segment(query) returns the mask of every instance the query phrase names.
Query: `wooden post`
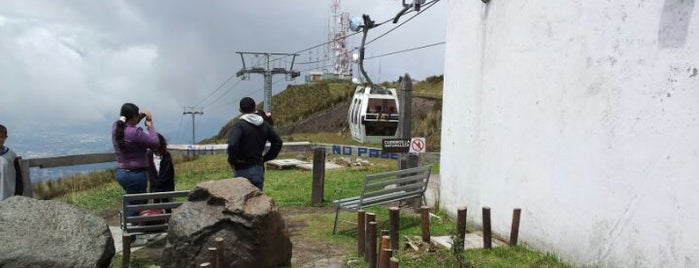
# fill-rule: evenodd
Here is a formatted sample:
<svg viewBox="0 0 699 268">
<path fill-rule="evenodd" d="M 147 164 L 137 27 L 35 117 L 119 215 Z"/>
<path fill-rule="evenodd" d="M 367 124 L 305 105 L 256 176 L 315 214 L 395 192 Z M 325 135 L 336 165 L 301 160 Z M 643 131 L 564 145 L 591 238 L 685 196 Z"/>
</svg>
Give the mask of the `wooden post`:
<svg viewBox="0 0 699 268">
<path fill-rule="evenodd" d="M 388 267 L 393 268 L 399 268 L 399 260 L 395 257 L 391 257 L 390 260 L 390 266 Z"/>
<path fill-rule="evenodd" d="M 325 166 L 325 147 L 319 147 L 314 149 L 313 172 L 312 193 L 312 206 L 318 206 L 322 205 L 323 198 L 324 194 L 324 188 Z"/>
<path fill-rule="evenodd" d="M 365 256 L 366 240 L 365 241 L 366 233 L 366 214 L 364 210 L 360 209 L 361 210 L 358 210 L 357 220 L 357 224 L 358 242 L 357 247 L 358 245 L 358 256 L 361 257 Z"/>
<path fill-rule="evenodd" d="M 131 239 L 131 235 L 123 235 L 122 238 L 122 267 L 124 268 L 128 268 L 130 263 L 130 256 L 131 248 L 130 250 Z"/>
<path fill-rule="evenodd" d="M 224 250 L 224 243 L 223 245 L 224 240 L 222 237 L 219 237 L 215 238 L 215 244 L 217 249 L 216 254 L 216 259 L 217 257 L 216 264 L 219 265 L 215 268 L 220 268 L 225 266 L 223 262 Z"/>
<path fill-rule="evenodd" d="M 398 207 L 392 207 L 389 209 L 390 225 L 390 232 L 391 248 L 394 252 L 399 250 L 399 238 L 400 220 L 399 216 L 400 210 Z"/>
<path fill-rule="evenodd" d="M 376 220 L 376 215 L 373 213 L 366 213 L 365 222 L 366 227 L 365 234 L 365 251 L 364 258 L 367 263 L 369 260 L 369 252 L 371 239 L 370 238 L 369 227 L 369 223 L 371 222 L 375 222 Z M 376 238 L 374 234 L 374 236 L 374 241 Z M 374 247 L 374 252 L 376 252 L 376 250 Z"/>
<path fill-rule="evenodd" d="M 392 258 L 392 250 L 389 248 L 384 248 L 386 249 L 382 249 L 380 254 L 378 266 L 380 268 L 389 268 L 390 266 L 390 258 Z"/>
<path fill-rule="evenodd" d="M 378 251 L 378 267 L 381 268 L 388 268 L 389 260 L 390 256 L 387 257 L 386 254 L 385 249 L 390 249 L 390 237 L 386 235 L 382 235 L 380 240 L 381 242 Z"/>
<path fill-rule="evenodd" d="M 367 251 L 368 258 L 369 268 L 376 268 L 377 266 L 377 239 L 376 235 L 377 223 L 374 221 L 368 223 L 367 230 L 367 240 L 369 241 L 369 245 Z"/>
<path fill-rule="evenodd" d="M 511 229 L 510 240 L 510 246 L 516 246 L 517 244 L 518 237 L 519 227 L 521 212 L 521 208 L 515 208 L 513 211 L 513 216 Z"/>
<path fill-rule="evenodd" d="M 219 266 L 219 264 L 217 262 L 217 248 L 215 247 L 209 247 L 208 250 L 210 255 L 210 259 L 211 267 L 218 268 Z"/>
<path fill-rule="evenodd" d="M 490 208 L 488 207 L 484 207 L 482 208 L 483 228 L 483 232 L 484 248 L 491 249 L 492 247 L 492 242 L 491 221 L 491 217 Z"/>
<path fill-rule="evenodd" d="M 467 215 L 467 208 L 465 207 L 459 207 L 457 210 L 457 234 L 459 238 L 461 243 L 461 247 L 465 246 L 466 221 Z"/>
<path fill-rule="evenodd" d="M 21 159 L 19 160 L 21 172 L 23 183 L 23 193 L 22 195 L 26 197 L 33 197 L 33 192 L 31 185 L 31 178 L 30 167 L 28 161 L 29 160 L 24 160 L 19 157 L 17 157 Z"/>
<path fill-rule="evenodd" d="M 425 242 L 429 243 L 430 241 L 430 224 L 429 211 L 429 207 L 425 206 L 422 206 L 420 212 L 421 210 L 422 228 L 422 241 Z"/>
</svg>

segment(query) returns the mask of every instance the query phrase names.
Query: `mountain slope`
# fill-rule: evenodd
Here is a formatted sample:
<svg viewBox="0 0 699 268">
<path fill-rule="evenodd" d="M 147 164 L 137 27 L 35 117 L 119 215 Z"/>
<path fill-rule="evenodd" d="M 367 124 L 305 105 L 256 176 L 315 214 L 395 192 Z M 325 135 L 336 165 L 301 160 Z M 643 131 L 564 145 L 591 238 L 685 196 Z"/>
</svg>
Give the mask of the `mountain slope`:
<svg viewBox="0 0 699 268">
<path fill-rule="evenodd" d="M 302 133 L 331 133 L 349 136 L 346 115 L 355 85 L 344 81 L 326 82 L 314 84 L 289 86 L 287 89 L 273 97 L 272 113 L 277 131 L 281 136 L 291 136 Z M 428 151 L 438 151 L 440 146 L 441 122 L 441 110 L 442 76 L 434 76 L 413 85 L 412 119 L 411 136 L 426 138 Z M 223 126 L 217 135 L 200 143 L 225 143 L 230 128 L 237 121 L 237 116 Z M 387 86 L 399 88 L 399 85 L 383 84 Z M 258 109 L 262 109 L 262 105 L 258 105 Z"/>
</svg>

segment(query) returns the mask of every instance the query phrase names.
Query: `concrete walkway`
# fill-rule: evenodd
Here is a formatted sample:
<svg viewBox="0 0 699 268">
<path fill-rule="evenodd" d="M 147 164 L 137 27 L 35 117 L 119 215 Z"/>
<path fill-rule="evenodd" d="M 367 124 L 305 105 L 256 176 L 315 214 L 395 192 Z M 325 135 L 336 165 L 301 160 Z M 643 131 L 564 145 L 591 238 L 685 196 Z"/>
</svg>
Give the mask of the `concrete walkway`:
<svg viewBox="0 0 699 268">
<path fill-rule="evenodd" d="M 119 254 L 123 251 L 122 238 L 122 231 L 120 226 L 109 226 L 110 231 L 111 231 L 114 242 L 115 250 L 115 254 Z M 132 245 L 131 250 L 132 253 L 148 245 L 149 244 L 166 238 L 166 233 L 162 233 L 158 234 L 150 234 L 139 236 L 147 241 L 141 245 L 135 246 Z"/>
</svg>

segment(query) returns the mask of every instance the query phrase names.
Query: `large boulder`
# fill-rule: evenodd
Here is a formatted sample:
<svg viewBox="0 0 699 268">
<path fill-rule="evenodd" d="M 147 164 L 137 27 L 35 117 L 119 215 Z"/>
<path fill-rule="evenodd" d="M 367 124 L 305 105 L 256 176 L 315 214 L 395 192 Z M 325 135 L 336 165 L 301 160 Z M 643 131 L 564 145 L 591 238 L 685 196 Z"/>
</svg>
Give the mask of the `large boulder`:
<svg viewBox="0 0 699 268">
<path fill-rule="evenodd" d="M 114 242 L 108 226 L 105 220 L 97 216 L 65 203 L 51 200 L 38 200 L 21 196 L 15 196 L 0 202 L 0 267 L 64 267 L 68 268 L 81 267 L 109 267 L 111 260 L 115 253 Z"/>
<path fill-rule="evenodd" d="M 169 224 L 166 246 L 161 257 L 161 267 L 167 268 L 196 267 L 200 264 L 212 260 L 207 248 L 216 247 L 215 238 L 223 238 L 223 258 L 221 267 L 268 267 L 289 266 L 291 262 L 292 248 L 288 230 L 282 217 L 272 199 L 263 193 L 245 178 L 234 178 L 200 183 L 188 197 L 188 201 L 173 211 Z"/>
</svg>

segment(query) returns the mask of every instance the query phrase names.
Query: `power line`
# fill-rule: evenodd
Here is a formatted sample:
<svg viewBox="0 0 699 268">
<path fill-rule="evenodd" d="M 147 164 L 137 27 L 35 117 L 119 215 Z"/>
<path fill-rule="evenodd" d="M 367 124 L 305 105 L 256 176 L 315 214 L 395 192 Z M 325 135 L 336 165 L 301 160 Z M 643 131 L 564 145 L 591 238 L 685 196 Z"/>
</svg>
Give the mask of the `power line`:
<svg viewBox="0 0 699 268">
<path fill-rule="evenodd" d="M 370 44 L 375 41 L 383 37 L 389 33 L 404 25 L 405 24 L 416 17 L 430 8 L 436 4 L 439 0 L 434 0 L 430 2 L 429 2 L 427 6 L 426 6 L 421 10 L 416 13 L 416 14 L 397 25 L 386 32 L 371 40 L 366 43 L 365 46 Z"/>
<path fill-rule="evenodd" d="M 219 90 L 235 76 L 235 73 L 233 73 L 222 83 L 213 91 L 203 99 L 196 105 L 194 106 L 201 106 L 201 105 L 204 101 L 210 97 Z"/>
<path fill-rule="evenodd" d="M 441 42 L 434 43 L 417 47 L 401 50 L 387 53 L 375 56 L 373 56 L 365 58 L 365 60 L 373 59 L 376 58 L 380 58 L 386 56 L 403 53 L 417 50 L 431 47 L 433 46 L 442 45 L 446 43 L 445 41 L 441 41 Z"/>
<path fill-rule="evenodd" d="M 232 92 L 235 87 L 243 81 L 241 80 L 237 80 L 236 83 L 229 87 L 228 88 L 224 93 L 220 95 L 211 102 L 208 104 L 204 105 L 200 105 L 200 107 L 205 107 L 210 106 L 218 102 L 225 96 Z"/>
<path fill-rule="evenodd" d="M 391 32 L 402 26 L 440 1 L 441 0 L 434 0 L 425 4 L 424 3 L 424 8 L 411 17 L 384 33 L 366 43 L 367 45 L 385 36 Z M 194 106 L 201 106 L 206 100 L 210 98 L 232 79 L 237 74 L 232 74 L 212 92 Z M 335 40 L 329 40 L 297 51 L 290 54 L 299 54 L 329 44 Z M 327 59 L 298 63 L 296 64 L 310 64 L 322 62 L 328 60 L 338 57 L 334 56 Z M 289 57 L 291 55 L 285 55 L 280 57 L 272 59 L 269 59 L 268 63 L 282 60 Z M 391 21 L 395 18 L 390 18 L 375 25 L 375 27 L 381 26 L 387 22 Z M 319 69 L 334 66 L 332 65 L 327 65 L 305 70 L 306 71 Z M 351 37 L 360 33 L 361 32 L 353 32 L 355 33 L 348 34 L 342 37 L 343 38 Z M 382 56 L 387 56 L 386 54 L 367 58 L 367 59 L 376 58 Z M 401 15 L 409 14 L 415 10 L 411 10 Z M 237 85 L 237 83 L 230 87 L 229 91 Z M 401 52 L 393 52 L 393 54 L 403 53 Z M 261 61 L 258 65 L 264 64 Z M 222 95 L 222 96 L 228 94 L 228 92 Z M 212 103 L 206 106 L 214 104 Z"/>
</svg>

